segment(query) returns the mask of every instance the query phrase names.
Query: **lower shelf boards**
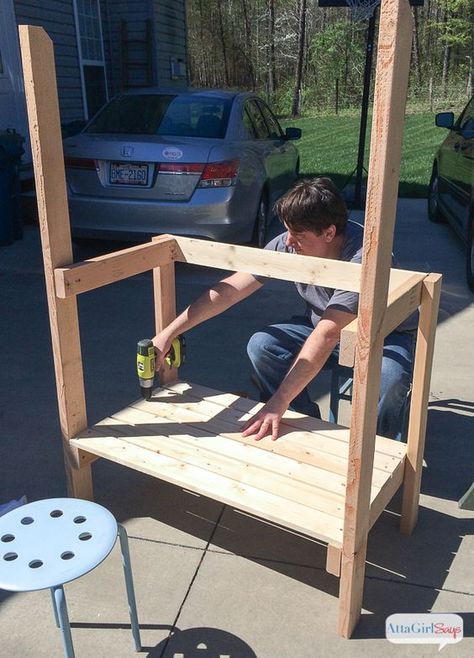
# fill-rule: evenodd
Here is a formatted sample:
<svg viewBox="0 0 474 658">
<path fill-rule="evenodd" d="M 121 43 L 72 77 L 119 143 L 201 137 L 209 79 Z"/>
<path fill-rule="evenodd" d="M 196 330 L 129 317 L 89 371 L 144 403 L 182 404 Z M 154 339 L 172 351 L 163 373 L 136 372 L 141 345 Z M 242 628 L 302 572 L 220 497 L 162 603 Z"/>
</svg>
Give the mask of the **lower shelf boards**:
<svg viewBox="0 0 474 658">
<path fill-rule="evenodd" d="M 75 447 L 217 500 L 236 508 L 339 547 L 342 543 L 348 452 L 349 429 L 289 411 L 284 415 L 280 438 L 274 442 L 268 437 L 258 442 L 241 436 L 241 426 L 263 405 L 254 401 L 186 382 L 178 382 L 155 390 L 150 401 L 140 400 L 83 432 L 70 442 Z M 370 525 L 374 523 L 402 482 L 407 445 L 382 437 L 377 436 L 371 494 Z"/>
</svg>

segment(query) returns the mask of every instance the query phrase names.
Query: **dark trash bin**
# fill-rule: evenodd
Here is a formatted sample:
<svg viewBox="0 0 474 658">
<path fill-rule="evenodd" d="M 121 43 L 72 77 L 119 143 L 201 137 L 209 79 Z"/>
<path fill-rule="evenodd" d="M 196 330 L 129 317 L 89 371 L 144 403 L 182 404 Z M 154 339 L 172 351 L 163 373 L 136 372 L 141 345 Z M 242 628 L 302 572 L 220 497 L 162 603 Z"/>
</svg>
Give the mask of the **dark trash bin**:
<svg viewBox="0 0 474 658">
<path fill-rule="evenodd" d="M 24 138 L 14 130 L 0 131 L 0 245 L 10 245 L 14 240 L 23 238 L 23 231 L 20 207 L 20 172 L 21 158 L 24 152 L 23 146 Z"/>
</svg>

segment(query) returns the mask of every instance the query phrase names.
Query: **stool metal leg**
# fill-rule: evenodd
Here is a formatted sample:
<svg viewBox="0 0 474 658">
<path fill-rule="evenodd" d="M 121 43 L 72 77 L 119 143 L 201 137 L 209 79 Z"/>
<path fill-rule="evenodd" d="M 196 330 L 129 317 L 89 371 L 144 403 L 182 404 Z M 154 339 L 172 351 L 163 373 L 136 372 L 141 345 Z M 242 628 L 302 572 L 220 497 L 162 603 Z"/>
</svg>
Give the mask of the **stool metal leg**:
<svg viewBox="0 0 474 658">
<path fill-rule="evenodd" d="M 127 534 L 125 528 L 120 524 L 118 524 L 118 531 L 120 542 L 127 594 L 130 617 L 133 637 L 136 651 L 141 651 L 141 643 L 138 619 L 131 567 Z"/>
<path fill-rule="evenodd" d="M 330 399 L 329 418 L 329 422 L 337 425 L 338 418 L 339 396 L 339 375 L 337 367 L 334 367 L 331 372 L 331 386 Z"/>
<path fill-rule="evenodd" d="M 54 590 L 53 588 L 50 588 L 50 593 L 51 593 L 53 612 L 54 610 L 55 621 L 58 628 L 60 628 L 60 623 L 56 607 L 56 604 Z"/>
<path fill-rule="evenodd" d="M 56 619 L 61 630 L 64 653 L 67 658 L 75 658 L 67 609 L 66 601 L 63 586 L 59 585 L 51 588 L 51 590 L 53 597 Z"/>
</svg>

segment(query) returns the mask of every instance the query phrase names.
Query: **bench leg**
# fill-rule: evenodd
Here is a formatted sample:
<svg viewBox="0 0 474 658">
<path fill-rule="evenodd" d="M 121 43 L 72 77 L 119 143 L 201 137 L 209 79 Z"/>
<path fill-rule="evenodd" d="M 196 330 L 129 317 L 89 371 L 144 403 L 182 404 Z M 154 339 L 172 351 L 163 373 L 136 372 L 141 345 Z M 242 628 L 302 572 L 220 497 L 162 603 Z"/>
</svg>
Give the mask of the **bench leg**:
<svg viewBox="0 0 474 658">
<path fill-rule="evenodd" d="M 59 585 L 51 588 L 52 597 L 53 599 L 56 622 L 61 629 L 61 633 L 64 652 L 66 658 L 75 658 L 71 634 L 66 602 L 63 586 Z"/>
<path fill-rule="evenodd" d="M 410 535 L 414 528 L 417 520 L 423 462 L 427 417 L 427 413 L 436 326 L 441 288 L 441 275 L 429 274 L 423 282 L 419 322 L 416 346 L 407 443 L 407 450 L 403 488 L 403 497 L 400 529 L 403 534 Z"/>
<path fill-rule="evenodd" d="M 91 461 L 81 462 L 77 450 L 72 448 L 65 442 L 63 446 L 64 450 L 64 457 L 68 496 L 76 498 L 93 501 L 94 497 L 93 492 Z"/>
<path fill-rule="evenodd" d="M 342 552 L 340 548 L 335 547 L 329 544 L 327 548 L 326 571 L 331 574 L 340 577 L 341 569 L 341 556 Z"/>
<path fill-rule="evenodd" d="M 355 555 L 347 556 L 342 552 L 341 559 L 341 570 L 339 596 L 339 634 L 345 638 L 350 638 L 359 620 L 361 612 L 365 572 L 365 563 L 367 547 L 367 538 L 364 543 L 360 548 Z"/>
<path fill-rule="evenodd" d="M 124 527 L 120 524 L 118 524 L 118 531 L 120 542 L 122 556 L 122 560 L 125 578 L 129 611 L 135 648 L 136 652 L 141 651 L 141 642 L 136 603 L 130 559 L 127 533 Z"/>
</svg>

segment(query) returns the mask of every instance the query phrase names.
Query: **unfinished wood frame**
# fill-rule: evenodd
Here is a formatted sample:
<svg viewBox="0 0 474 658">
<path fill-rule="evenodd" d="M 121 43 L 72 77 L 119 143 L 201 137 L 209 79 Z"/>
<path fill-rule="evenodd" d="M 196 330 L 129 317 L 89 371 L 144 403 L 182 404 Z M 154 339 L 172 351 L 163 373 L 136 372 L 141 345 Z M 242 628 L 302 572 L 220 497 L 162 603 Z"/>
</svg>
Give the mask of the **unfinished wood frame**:
<svg viewBox="0 0 474 658">
<path fill-rule="evenodd" d="M 350 637 L 361 612 L 368 531 L 403 482 L 402 532 L 411 533 L 417 517 L 429 386 L 441 276 L 398 270 L 390 268 L 411 36 L 411 11 L 407 0 L 382 0 L 363 258 L 362 265 L 227 245 L 176 236 L 160 236 L 149 243 L 73 265 L 51 43 L 41 28 L 21 26 L 20 34 L 39 208 L 59 406 L 71 496 L 92 497 L 90 461 L 100 456 L 184 487 L 328 543 L 327 571 L 340 577 L 339 634 Z M 259 403 L 177 380 L 176 371 L 165 370 L 151 402 L 140 400 L 88 429 L 86 415 L 76 295 L 148 270 L 153 270 L 156 331 L 160 331 L 176 316 L 174 266 L 180 261 L 325 286 L 360 292 L 359 317 L 341 336 L 341 362 L 355 366 L 351 428 L 345 428 L 288 411 L 282 420 L 283 436 L 275 443 L 241 437 L 241 424 L 260 407 Z M 419 306 L 421 310 L 414 373 L 408 445 L 375 435 L 383 339 Z"/>
</svg>

